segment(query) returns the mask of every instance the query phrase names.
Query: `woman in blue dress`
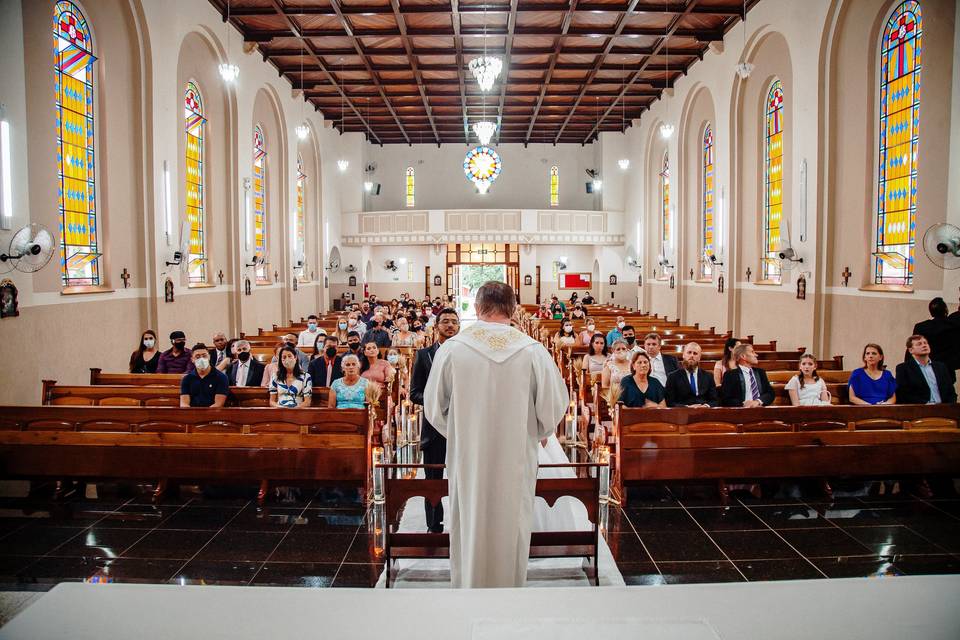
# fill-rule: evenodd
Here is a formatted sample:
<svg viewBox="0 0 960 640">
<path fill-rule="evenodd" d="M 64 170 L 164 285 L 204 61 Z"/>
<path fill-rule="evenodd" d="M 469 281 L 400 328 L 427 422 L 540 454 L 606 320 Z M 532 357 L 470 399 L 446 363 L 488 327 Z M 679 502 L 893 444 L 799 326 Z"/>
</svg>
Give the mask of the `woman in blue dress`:
<svg viewBox="0 0 960 640">
<path fill-rule="evenodd" d="M 335 379 L 331 385 L 328 403 L 328 408 L 349 409 L 363 409 L 365 405 L 368 386 L 376 384 L 360 376 L 360 360 L 355 354 L 347 354 L 342 358 L 341 365 L 344 374 L 342 378 Z"/>
<path fill-rule="evenodd" d="M 859 405 L 896 404 L 896 383 L 894 377 L 885 367 L 883 350 L 879 345 L 871 343 L 865 346 L 862 358 L 865 366 L 852 371 L 848 384 L 849 403 Z"/>
</svg>

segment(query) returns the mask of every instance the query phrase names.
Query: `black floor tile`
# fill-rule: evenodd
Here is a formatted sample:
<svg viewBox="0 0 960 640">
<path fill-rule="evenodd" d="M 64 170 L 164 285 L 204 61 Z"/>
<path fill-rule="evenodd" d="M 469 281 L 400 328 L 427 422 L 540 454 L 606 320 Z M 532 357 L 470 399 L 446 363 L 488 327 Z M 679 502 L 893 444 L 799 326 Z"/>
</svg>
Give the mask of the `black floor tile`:
<svg viewBox="0 0 960 640">
<path fill-rule="evenodd" d="M 294 524 L 294 529 L 315 532 L 348 533 L 356 533 L 365 523 L 365 513 L 352 510 L 324 509 L 311 509 L 304 510 L 302 515 Z"/>
<path fill-rule="evenodd" d="M 98 524 L 111 528 L 153 529 L 181 508 L 177 506 L 168 506 L 136 505 L 125 505 L 105 516 Z"/>
<path fill-rule="evenodd" d="M 696 521 L 683 508 L 628 508 L 626 512 L 627 517 L 638 533 L 647 532 L 692 531 L 700 532 L 700 528 Z"/>
<path fill-rule="evenodd" d="M 151 532 L 124 553 L 124 557 L 148 559 L 154 558 L 167 559 L 179 559 L 186 560 L 192 557 L 216 534 L 212 531 L 158 530 Z"/>
<path fill-rule="evenodd" d="M 653 562 L 625 563 L 618 562 L 617 566 L 627 586 L 652 586 L 666 583 Z"/>
<path fill-rule="evenodd" d="M 714 540 L 732 560 L 773 559 L 798 559 L 798 554 L 776 534 L 771 531 L 715 531 L 710 534 Z"/>
<path fill-rule="evenodd" d="M 260 562 L 234 561 L 219 562 L 215 561 L 193 560 L 177 572 L 168 582 L 178 584 L 207 585 L 246 585 L 253 577 L 261 566 Z"/>
<path fill-rule="evenodd" d="M 32 519 L 25 517 L 2 517 L 0 520 L 0 540 L 27 525 L 31 523 Z"/>
<path fill-rule="evenodd" d="M 68 558 L 44 557 L 20 571 L 20 581 L 26 583 L 57 583 L 67 581 L 81 581 L 86 579 L 90 576 L 99 573 L 105 564 L 105 560 L 98 558 Z"/>
<path fill-rule="evenodd" d="M 678 507 L 675 497 L 666 486 L 660 485 L 645 485 L 643 486 L 626 487 L 627 499 L 627 503 L 632 507 Z"/>
<path fill-rule="evenodd" d="M 960 558 L 952 555 L 907 555 L 894 558 L 894 566 L 905 574 L 910 575 L 941 574 L 960 574 Z"/>
<path fill-rule="evenodd" d="M 344 559 L 344 562 L 358 564 L 375 563 L 383 561 L 383 552 L 375 547 L 375 534 L 359 533 L 353 540 L 349 550 Z"/>
<path fill-rule="evenodd" d="M 830 578 L 882 577 L 902 575 L 902 571 L 895 567 L 890 558 L 873 556 L 859 557 L 840 557 L 810 558 L 813 563 Z"/>
<path fill-rule="evenodd" d="M 834 526 L 817 509 L 803 504 L 792 504 L 790 505 L 759 505 L 750 507 L 754 514 L 769 527 L 777 530 L 793 528 L 829 528 Z"/>
<path fill-rule="evenodd" d="M 365 563 L 359 564 L 345 563 L 341 565 L 332 585 L 333 587 L 366 588 L 374 587 L 384 569 L 384 565 L 379 563 Z"/>
<path fill-rule="evenodd" d="M 879 526 L 877 527 L 850 527 L 846 529 L 847 532 L 878 555 L 885 556 L 912 554 L 937 554 L 945 552 L 942 548 L 904 526 Z"/>
<path fill-rule="evenodd" d="M 38 556 L 43 555 L 81 533 L 84 529 L 73 527 L 59 527 L 30 524 L 8 535 L 0 545 L 0 555 L 33 555 Z"/>
<path fill-rule="evenodd" d="M 300 515 L 303 510 L 298 508 L 262 507 L 252 504 L 243 508 L 225 527 L 227 531 L 264 532 L 285 533 L 300 520 Z"/>
<path fill-rule="evenodd" d="M 606 536 L 606 541 L 617 564 L 624 563 L 630 563 L 649 562 L 651 559 L 637 535 L 633 533 L 611 533 Z"/>
<path fill-rule="evenodd" d="M 15 582 L 21 570 L 39 560 L 39 557 L 33 556 L 0 556 L 0 583 L 6 583 Z"/>
<path fill-rule="evenodd" d="M 853 504 L 813 505 L 830 520 L 839 526 L 892 525 L 900 524 L 910 526 L 926 524 L 957 523 L 957 521 L 948 514 L 931 506 L 918 501 L 896 502 L 880 504 Z"/>
<path fill-rule="evenodd" d="M 208 530 L 218 530 L 224 527 L 235 516 L 240 512 L 241 507 L 217 507 L 189 505 L 181 509 L 162 522 L 159 527 L 163 529 Z"/>
<path fill-rule="evenodd" d="M 736 565 L 749 581 L 767 581 L 813 579 L 823 578 L 825 576 L 808 562 L 802 559 L 778 559 L 776 560 L 740 560 L 735 562 Z"/>
<path fill-rule="evenodd" d="M 107 561 L 102 569 L 89 577 L 89 581 L 125 583 L 140 583 L 159 584 L 166 583 L 183 564 L 183 560 L 142 559 L 129 558 L 115 558 Z"/>
<path fill-rule="evenodd" d="M 690 508 L 689 512 L 698 523 L 707 531 L 750 530 L 761 530 L 766 528 L 762 522 L 743 506 L 729 506 L 727 507 L 712 507 Z"/>
<path fill-rule="evenodd" d="M 953 516 L 956 520 L 960 521 L 960 500 L 954 500 L 935 500 L 930 502 L 930 505 Z"/>
<path fill-rule="evenodd" d="M 354 534 L 326 533 L 315 533 L 303 531 L 291 531 L 268 560 L 272 562 L 341 563 L 354 538 Z"/>
<path fill-rule="evenodd" d="M 341 487 L 324 487 L 319 489 L 316 493 L 310 505 L 311 508 L 328 508 L 332 507 L 363 508 L 363 497 L 359 488 L 354 486 L 343 486 Z"/>
<path fill-rule="evenodd" d="M 331 587 L 340 563 L 282 562 L 266 562 L 251 583 L 255 585 L 315 587 Z"/>
<path fill-rule="evenodd" d="M 687 584 L 733 582 L 741 582 L 745 580 L 730 561 L 720 561 L 694 562 L 658 562 L 657 565 L 662 573 L 664 584 Z"/>
<path fill-rule="evenodd" d="M 960 523 L 936 523 L 929 522 L 909 525 L 911 529 L 928 540 L 935 543 L 948 552 L 953 553 L 960 553 Z"/>
<path fill-rule="evenodd" d="M 217 534 L 196 556 L 196 560 L 205 561 L 238 562 L 236 561 L 264 562 L 284 536 L 284 532 L 259 532 L 229 531 L 225 530 Z"/>
<path fill-rule="evenodd" d="M 116 558 L 141 538 L 149 532 L 145 530 L 123 529 L 110 529 L 97 526 L 85 530 L 79 535 L 72 538 L 56 548 L 50 551 L 48 555 L 58 557 L 85 557 Z"/>
<path fill-rule="evenodd" d="M 711 540 L 701 531 L 677 531 L 675 532 L 646 532 L 639 534 L 653 560 L 659 563 L 663 561 L 674 561 L 678 562 L 691 561 L 724 560 L 723 554 Z"/>
<path fill-rule="evenodd" d="M 802 529 L 784 530 L 779 532 L 785 539 L 805 557 L 826 557 L 874 555 L 868 548 L 849 536 L 842 530 L 835 528 L 829 529 Z"/>
<path fill-rule="evenodd" d="M 626 513 L 620 509 L 615 507 L 611 507 L 608 513 L 606 527 L 606 531 L 610 533 L 633 532 L 634 529 L 630 520 Z"/>
</svg>

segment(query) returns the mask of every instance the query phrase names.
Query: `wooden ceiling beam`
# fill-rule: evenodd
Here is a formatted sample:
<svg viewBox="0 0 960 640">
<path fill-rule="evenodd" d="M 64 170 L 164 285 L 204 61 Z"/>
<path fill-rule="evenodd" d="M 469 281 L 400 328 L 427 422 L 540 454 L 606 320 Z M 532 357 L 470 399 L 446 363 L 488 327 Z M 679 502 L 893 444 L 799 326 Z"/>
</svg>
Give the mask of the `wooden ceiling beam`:
<svg viewBox="0 0 960 640">
<path fill-rule="evenodd" d="M 451 0 L 451 18 L 453 27 L 455 34 L 454 38 L 456 53 L 456 62 L 457 76 L 462 113 L 463 126 L 464 144 L 469 144 L 469 126 L 467 108 L 466 89 L 466 85 L 464 69 L 466 63 L 463 52 L 462 41 L 460 37 L 459 0 Z"/>
<path fill-rule="evenodd" d="M 619 26 L 607 27 L 578 27 L 567 25 L 567 29 L 547 26 L 524 26 L 514 27 L 513 34 L 524 36 L 538 36 L 556 38 L 595 37 L 600 38 L 623 37 L 656 37 L 664 33 L 661 29 L 642 27 L 627 27 L 622 25 L 622 18 L 628 14 L 622 14 L 618 21 Z M 355 28 L 345 24 L 344 28 L 306 29 L 301 30 L 305 38 L 349 37 L 354 39 L 366 37 L 375 38 L 391 37 L 409 42 L 411 38 L 434 36 L 454 38 L 457 31 L 447 27 L 427 27 L 399 29 Z M 723 40 L 723 31 L 702 29 L 676 29 L 674 35 L 678 37 L 688 37 L 707 43 Z M 268 42 L 276 38 L 291 37 L 291 29 L 272 29 L 270 30 L 251 30 L 244 33 L 244 40 L 250 42 Z M 481 26 L 461 27 L 457 29 L 462 37 L 482 37 L 485 33 Z M 511 31 L 506 27 L 487 27 L 486 36 L 511 36 Z"/>
<path fill-rule="evenodd" d="M 412 50 L 409 39 L 404 36 L 403 40 L 409 63 L 412 69 L 424 107 L 427 112 L 437 145 L 440 146 L 440 138 L 431 114 L 431 109 L 427 97 L 421 73 L 418 67 L 417 59 Z M 399 10 L 399 4 L 398 0 L 389 0 L 394 13 L 394 17 L 396 21 L 400 32 L 406 37 L 407 29 L 405 21 Z M 376 73 L 375 69 L 370 71 L 372 74 Z"/>
<path fill-rule="evenodd" d="M 284 13 L 290 17 L 307 16 L 335 16 L 336 12 L 330 6 L 316 6 L 303 5 L 286 7 Z M 341 7 L 341 12 L 346 15 L 390 15 L 394 12 L 386 5 L 351 5 Z M 555 12 L 567 10 L 568 2 L 549 2 L 547 3 L 530 3 L 516 7 L 516 12 Z M 578 12 L 623 13 L 628 2 L 617 5 L 598 2 L 584 2 L 579 5 Z M 450 6 L 440 4 L 436 5 L 400 6 L 400 15 L 429 14 L 444 14 L 450 11 Z M 741 12 L 738 8 L 719 6 L 704 6 L 695 8 L 692 14 L 731 17 L 740 16 Z M 507 3 L 488 5 L 472 5 L 459 8 L 460 13 L 506 13 L 512 11 Z M 231 15 L 239 17 L 257 17 L 274 15 L 274 11 L 269 7 L 238 7 L 231 9 Z M 650 12 L 673 14 L 682 13 L 684 9 L 683 3 L 675 3 L 659 8 L 651 6 Z M 217 0 L 221 5 L 223 0 Z"/>
<path fill-rule="evenodd" d="M 511 0 L 507 23 L 507 28 L 508 34 L 505 40 L 505 45 L 502 76 L 500 83 L 500 95 L 498 100 L 497 121 L 497 127 L 495 133 L 495 138 L 498 143 L 500 142 L 500 132 L 504 110 L 505 97 L 509 81 L 509 75 L 512 62 L 514 34 L 516 26 L 517 11 L 519 4 L 518 0 Z"/>
</svg>

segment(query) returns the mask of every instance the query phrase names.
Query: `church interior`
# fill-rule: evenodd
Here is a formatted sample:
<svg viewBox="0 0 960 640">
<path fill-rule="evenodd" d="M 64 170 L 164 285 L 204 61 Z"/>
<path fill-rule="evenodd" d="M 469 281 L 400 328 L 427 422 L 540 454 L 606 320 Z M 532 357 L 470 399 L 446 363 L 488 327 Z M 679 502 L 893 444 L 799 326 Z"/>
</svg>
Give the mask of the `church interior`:
<svg viewBox="0 0 960 640">
<path fill-rule="evenodd" d="M 448 635 L 456 638 L 623 637 L 955 638 L 960 625 L 960 385 L 960 0 L 0 0 L 0 355 L 6 366 L 0 385 L 0 638 L 292 634 L 311 622 L 341 637 Z M 509 284 L 515 297 L 503 323 L 546 358 L 567 399 L 549 438 L 559 457 L 540 461 L 525 577 L 515 589 L 454 589 L 452 525 L 453 460 L 426 437 L 435 383 L 429 367 L 488 317 L 488 281 Z M 477 376 L 456 383 L 510 420 L 524 403 L 503 401 L 503 381 Z"/>
</svg>

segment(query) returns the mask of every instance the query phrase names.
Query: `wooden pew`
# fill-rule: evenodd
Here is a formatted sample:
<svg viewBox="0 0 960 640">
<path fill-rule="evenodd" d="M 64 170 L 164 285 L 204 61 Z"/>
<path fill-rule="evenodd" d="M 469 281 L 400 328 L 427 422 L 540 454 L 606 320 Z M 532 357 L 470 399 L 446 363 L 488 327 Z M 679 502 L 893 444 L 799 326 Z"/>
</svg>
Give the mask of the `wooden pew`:
<svg viewBox="0 0 960 640">
<path fill-rule="evenodd" d="M 235 482 L 260 482 L 262 501 L 269 481 L 284 483 L 345 482 L 368 486 L 368 464 L 373 446 L 378 442 L 371 412 L 365 410 L 250 408 L 194 409 L 143 407 L 51 406 L 32 407 L 2 406 L 0 410 L 0 477 L 9 479 L 74 478 L 89 481 L 118 479 Z"/>
<path fill-rule="evenodd" d="M 632 409 L 617 405 L 612 439 L 615 484 L 621 487 L 632 484 L 653 481 L 712 480 L 721 482 L 721 496 L 726 480 L 737 479 L 856 476 L 863 477 L 947 474 L 960 475 L 960 405 L 912 405 L 739 408 L 727 409 Z"/>
<path fill-rule="evenodd" d="M 75 406 L 129 406 L 152 407 L 179 407 L 179 383 L 174 386 L 136 386 L 102 385 L 81 386 L 77 385 L 59 385 L 53 380 L 43 380 L 41 404 L 56 406 L 70 405 Z M 226 406 L 239 407 L 269 407 L 269 393 L 266 387 L 231 387 Z M 311 406 L 325 409 L 329 394 L 329 387 L 314 387 Z"/>
</svg>

